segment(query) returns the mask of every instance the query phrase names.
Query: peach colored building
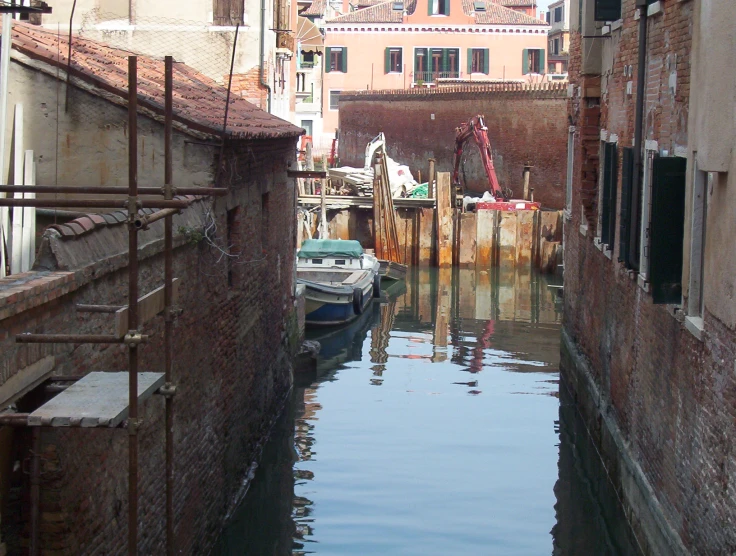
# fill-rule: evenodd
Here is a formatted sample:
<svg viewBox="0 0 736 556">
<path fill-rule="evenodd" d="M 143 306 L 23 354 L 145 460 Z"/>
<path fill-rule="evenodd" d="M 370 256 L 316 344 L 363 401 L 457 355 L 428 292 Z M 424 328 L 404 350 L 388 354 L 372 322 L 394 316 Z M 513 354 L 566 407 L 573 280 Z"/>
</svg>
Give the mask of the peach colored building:
<svg viewBox="0 0 736 556">
<path fill-rule="evenodd" d="M 434 86 L 441 82 L 509 80 L 541 80 L 546 72 L 547 22 L 531 16 L 536 6 L 529 0 L 393 0 L 333 18 L 325 23 L 325 49 L 323 91 L 323 132 L 332 135 L 338 124 L 338 99 L 341 91 L 367 89 L 401 89 L 419 86 Z"/>
</svg>

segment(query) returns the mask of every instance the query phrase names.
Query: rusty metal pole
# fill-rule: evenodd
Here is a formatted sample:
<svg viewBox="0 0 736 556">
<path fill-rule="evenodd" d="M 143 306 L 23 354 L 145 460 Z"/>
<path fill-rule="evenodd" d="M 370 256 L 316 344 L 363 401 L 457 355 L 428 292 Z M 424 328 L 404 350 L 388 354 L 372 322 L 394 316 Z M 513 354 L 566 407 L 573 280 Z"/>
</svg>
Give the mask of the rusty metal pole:
<svg viewBox="0 0 736 556">
<path fill-rule="evenodd" d="M 129 229 L 129 265 L 128 335 L 126 339 L 129 347 L 129 417 L 128 421 L 129 443 L 129 468 L 128 501 L 129 506 L 128 525 L 128 551 L 130 556 L 137 555 L 138 521 L 138 450 L 139 446 L 138 431 L 138 398 L 137 394 L 138 384 L 138 352 L 136 338 L 138 331 L 138 251 L 137 238 L 138 230 L 134 224 L 137 213 L 138 193 L 137 184 L 137 56 L 129 56 L 128 106 L 129 168 L 129 195 L 128 199 Z"/>
<path fill-rule="evenodd" d="M 41 431 L 39 427 L 35 427 L 32 432 L 33 438 L 31 457 L 31 466 L 30 470 L 31 478 L 31 525 L 30 556 L 38 556 L 40 553 L 40 522 L 40 458 L 41 440 L 40 435 Z"/>
<path fill-rule="evenodd" d="M 530 173 L 531 165 L 528 163 L 524 165 L 523 174 L 523 200 L 529 200 L 529 191 Z"/>
<path fill-rule="evenodd" d="M 167 393 L 165 400 L 166 502 L 166 547 L 168 556 L 174 556 L 174 534 L 173 489 L 174 485 L 173 466 L 174 451 L 173 440 L 173 389 L 172 378 L 173 354 L 173 214 L 167 214 L 164 221 L 165 235 L 164 303 L 165 335 L 164 339 L 165 349 L 165 380 Z M 172 127 L 173 119 L 173 59 L 170 55 L 165 57 L 165 173 L 164 198 L 168 200 L 173 199 Z"/>
</svg>

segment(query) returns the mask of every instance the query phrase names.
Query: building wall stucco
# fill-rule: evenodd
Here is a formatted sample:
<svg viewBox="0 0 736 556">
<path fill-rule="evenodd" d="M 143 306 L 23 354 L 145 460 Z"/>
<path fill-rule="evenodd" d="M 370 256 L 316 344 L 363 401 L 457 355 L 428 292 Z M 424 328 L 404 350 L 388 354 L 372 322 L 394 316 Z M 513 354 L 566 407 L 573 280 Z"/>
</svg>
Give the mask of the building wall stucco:
<svg viewBox="0 0 736 556">
<path fill-rule="evenodd" d="M 37 183 L 45 185 L 98 185 L 123 186 L 128 184 L 128 118 L 126 109 L 72 86 L 69 96 L 69 110 L 65 112 L 66 84 L 53 77 L 19 62 L 23 57 L 14 51 L 10 69 L 8 104 L 11 109 L 17 103 L 23 104 L 25 148 L 34 151 Z M 174 182 L 182 186 L 207 186 L 213 183 L 215 147 L 192 143 L 192 137 L 175 130 L 173 136 Z M 164 138 L 162 126 L 153 120 L 140 115 L 138 122 L 138 145 L 139 183 L 147 185 L 161 185 L 164 178 Z M 11 117 L 7 121 L 6 136 L 11 138 L 15 120 Z M 11 151 L 6 152 L 6 165 L 12 177 Z"/>
</svg>

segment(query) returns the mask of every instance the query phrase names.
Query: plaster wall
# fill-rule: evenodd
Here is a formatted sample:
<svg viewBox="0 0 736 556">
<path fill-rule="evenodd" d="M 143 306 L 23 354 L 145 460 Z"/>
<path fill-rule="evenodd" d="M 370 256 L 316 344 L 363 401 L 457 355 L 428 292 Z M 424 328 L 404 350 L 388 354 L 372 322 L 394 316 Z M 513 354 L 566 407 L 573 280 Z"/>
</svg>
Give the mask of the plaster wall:
<svg viewBox="0 0 736 556">
<path fill-rule="evenodd" d="M 14 57 L 10 71 L 8 104 L 11 109 L 18 102 L 24 104 L 24 148 L 33 150 L 36 163 L 36 180 L 39 185 L 96 185 L 123 186 L 128 184 L 128 131 L 127 110 L 72 86 L 69 97 L 69 110 L 65 111 L 66 85 L 51 76 L 20 63 Z M 213 162 L 216 152 L 214 147 L 191 143 L 193 138 L 175 130 L 173 137 L 173 160 L 174 182 L 182 186 L 210 186 L 214 179 Z M 153 120 L 139 115 L 138 172 L 140 185 L 156 185 L 164 183 L 164 144 L 163 125 Z M 9 146 L 15 120 L 10 117 L 5 131 Z M 11 160 L 12 154 L 9 149 L 6 155 L 6 168 Z"/>
<path fill-rule="evenodd" d="M 460 52 L 458 70 L 464 78 L 467 74 L 467 48 L 489 48 L 489 74 L 473 74 L 467 78 L 479 80 L 496 79 L 520 79 L 524 77 L 522 73 L 522 50 L 528 48 L 547 49 L 547 28 L 525 28 L 525 32 L 515 32 L 514 27 L 501 28 L 507 32 L 491 32 L 456 33 L 440 32 L 416 33 L 376 32 L 348 32 L 333 30 L 328 27 L 325 42 L 326 46 L 341 46 L 347 48 L 347 72 L 329 72 L 324 74 L 324 87 L 323 108 L 325 133 L 332 134 L 338 125 L 338 110 L 331 110 L 329 104 L 329 91 L 347 91 L 371 89 L 405 89 L 410 87 L 414 79 L 414 48 L 458 48 Z M 402 47 L 403 72 L 384 73 L 384 57 L 386 47 Z"/>
<path fill-rule="evenodd" d="M 736 326 L 736 258 L 731 249 L 724 249 L 736 234 L 736 220 L 732 217 L 736 212 L 736 113 L 736 74 L 722 69 L 736 50 L 736 32 L 730 22 L 734 8 L 730 0 L 714 0 L 696 4 L 693 31 L 692 68 L 691 81 L 698 84 L 691 93 L 688 151 L 691 163 L 688 178 L 686 218 L 692 218 L 693 179 L 695 171 L 713 172 L 706 194 L 707 211 L 703 293 L 706 309 L 733 330 Z M 684 261 L 690 261 L 690 226 L 685 225 Z M 683 289 L 687 288 L 689 280 L 689 266 L 684 264 Z"/>
</svg>

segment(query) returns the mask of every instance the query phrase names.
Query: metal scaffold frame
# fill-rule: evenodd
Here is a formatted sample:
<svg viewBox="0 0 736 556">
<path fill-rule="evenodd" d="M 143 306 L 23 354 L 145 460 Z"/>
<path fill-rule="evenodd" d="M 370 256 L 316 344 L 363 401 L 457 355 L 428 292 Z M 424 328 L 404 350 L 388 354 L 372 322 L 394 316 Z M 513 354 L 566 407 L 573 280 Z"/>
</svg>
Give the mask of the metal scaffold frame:
<svg viewBox="0 0 736 556">
<path fill-rule="evenodd" d="M 174 478 L 173 466 L 174 460 L 173 431 L 174 409 L 173 400 L 176 390 L 172 375 L 173 361 L 174 284 L 176 280 L 173 275 L 173 216 L 189 206 L 190 201 L 173 199 L 176 194 L 192 194 L 200 196 L 219 196 L 227 194 L 227 188 L 175 188 L 173 182 L 172 152 L 173 108 L 173 57 L 165 57 L 165 174 L 163 187 L 138 187 L 138 118 L 137 101 L 138 97 L 137 56 L 129 56 L 128 61 L 128 123 L 129 187 L 79 186 L 0 186 L 0 193 L 20 193 L 25 192 L 44 193 L 99 194 L 104 196 L 94 199 L 41 200 L 30 198 L 20 199 L 0 198 L 0 207 L 41 207 L 45 206 L 64 207 L 126 208 L 128 212 L 128 280 L 127 331 L 122 338 L 114 335 L 42 334 L 22 334 L 15 337 L 18 343 L 56 343 L 125 344 L 128 348 L 128 412 L 127 427 L 129 439 L 128 488 L 128 554 L 138 554 L 138 479 L 139 441 L 138 432 L 140 425 L 138 408 L 139 346 L 147 342 L 149 337 L 142 334 L 139 310 L 139 269 L 138 234 L 148 229 L 148 225 L 164 218 L 164 384 L 157 392 L 165 397 L 166 548 L 168 556 L 175 553 L 173 496 Z M 40 554 L 39 537 L 40 505 L 39 460 L 40 436 L 38 428 L 34 428 L 31 468 L 31 532 L 30 555 Z M 29 426 L 28 414 L 0 415 L 0 425 Z M 78 305 L 77 310 L 87 312 L 114 313 L 125 307 L 103 305 Z M 164 209 L 147 216 L 139 212 L 143 207 Z M 109 199 L 108 195 L 127 193 L 128 200 Z M 163 195 L 163 199 L 143 200 L 139 197 L 143 195 Z M 81 377 L 59 377 L 75 381 Z M 70 426 L 82 426 L 78 422 Z"/>
</svg>

